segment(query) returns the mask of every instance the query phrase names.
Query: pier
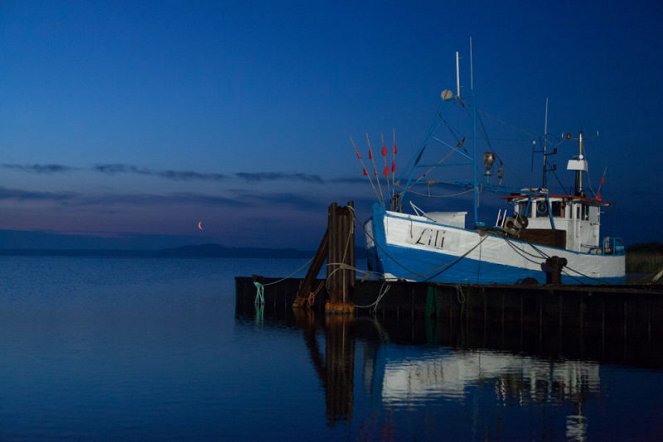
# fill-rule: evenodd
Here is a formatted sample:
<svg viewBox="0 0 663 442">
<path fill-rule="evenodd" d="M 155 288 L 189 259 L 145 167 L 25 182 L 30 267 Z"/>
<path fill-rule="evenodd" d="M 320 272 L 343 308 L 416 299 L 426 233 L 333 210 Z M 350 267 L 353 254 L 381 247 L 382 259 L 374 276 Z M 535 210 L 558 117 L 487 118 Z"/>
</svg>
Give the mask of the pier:
<svg viewBox="0 0 663 442">
<path fill-rule="evenodd" d="M 356 281 L 351 299 L 355 303 L 354 314 L 348 321 L 361 325 L 366 319 L 381 324 L 390 341 L 423 344 L 438 344 L 462 348 L 469 347 L 532 354 L 554 358 L 587 358 L 646 367 L 663 367 L 663 354 L 658 350 L 663 336 L 663 287 L 654 285 L 614 286 L 490 286 L 400 282 Z M 303 317 L 325 323 L 340 315 L 325 314 L 325 289 L 321 290 L 310 309 L 293 309 L 292 305 L 302 280 L 297 278 L 282 280 L 265 288 L 263 306 L 255 307 L 256 289 L 252 278 L 238 277 L 236 281 L 236 317 L 253 320 L 301 323 Z M 265 285 L 279 280 L 272 278 L 264 278 Z"/>
<path fill-rule="evenodd" d="M 546 284 L 483 285 L 355 279 L 354 210 L 351 202 L 343 208 L 332 203 L 328 212 L 328 226 L 305 278 L 272 278 L 257 276 L 236 278 L 236 317 L 279 318 L 290 320 L 301 315 L 317 316 L 344 315 L 357 318 L 367 317 L 385 321 L 409 324 L 393 334 L 449 336 L 461 335 L 465 338 L 486 341 L 498 339 L 541 346 L 564 346 L 564 342 L 570 340 L 581 342 L 591 352 L 597 345 L 608 351 L 606 342 L 629 342 L 634 340 L 655 345 L 663 336 L 663 285 L 651 284 L 627 285 L 560 285 L 559 273 L 565 262 L 552 258 L 546 263 L 551 270 Z M 316 278 L 326 260 L 326 279 Z"/>
</svg>

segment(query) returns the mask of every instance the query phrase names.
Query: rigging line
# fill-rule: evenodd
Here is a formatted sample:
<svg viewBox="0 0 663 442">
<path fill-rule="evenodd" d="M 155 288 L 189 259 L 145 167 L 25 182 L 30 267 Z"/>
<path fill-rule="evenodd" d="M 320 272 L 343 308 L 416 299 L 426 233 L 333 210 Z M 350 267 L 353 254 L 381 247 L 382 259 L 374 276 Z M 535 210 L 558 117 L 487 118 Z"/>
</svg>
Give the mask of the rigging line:
<svg viewBox="0 0 663 442">
<path fill-rule="evenodd" d="M 374 153 L 373 153 L 368 133 L 366 133 L 366 138 L 373 167 L 375 177 L 380 196 L 380 200 L 383 207 L 385 206 L 384 196 L 383 195 L 382 189 L 380 183 L 380 179 L 377 170 Z"/>
<path fill-rule="evenodd" d="M 384 281 L 381 286 L 379 292 L 378 290 L 378 295 L 375 301 L 367 305 L 354 305 L 355 308 L 365 308 L 367 309 L 373 307 L 375 312 L 375 309 L 376 311 L 378 305 L 381 300 L 387 293 L 391 289 L 391 285 L 386 281 Z"/>
<path fill-rule="evenodd" d="M 313 261 L 314 257 L 310 258 L 306 263 L 296 270 L 287 276 L 275 281 L 269 283 L 261 284 L 264 286 L 269 286 L 277 284 L 286 280 L 287 279 L 291 277 L 303 269 L 307 266 Z"/>
<path fill-rule="evenodd" d="M 531 243 L 529 242 L 526 243 L 529 245 L 541 255 L 541 257 L 550 258 L 550 255 L 548 255 L 544 252 Z"/>
<path fill-rule="evenodd" d="M 567 273 L 566 271 L 562 271 L 562 273 L 566 276 L 567 276 L 571 278 L 580 284 L 584 285 L 588 284 L 585 282 L 580 279 L 579 278 Z"/>
<path fill-rule="evenodd" d="M 484 242 L 488 238 L 487 234 L 474 246 L 462 255 L 458 257 L 453 261 L 444 266 L 440 271 L 424 279 L 424 281 L 428 281 L 432 278 L 438 276 L 459 262 L 463 259 Z"/>
<path fill-rule="evenodd" d="M 406 189 L 409 192 L 412 187 L 417 184 L 421 181 L 425 179 L 428 174 L 447 160 L 454 154 L 454 151 L 450 151 L 446 155 L 422 174 L 418 177 L 417 177 L 415 181 L 411 183 L 410 184 Z"/>
<path fill-rule="evenodd" d="M 452 151 L 459 154 L 464 157 L 471 161 L 473 159 L 472 158 L 464 147 L 461 149 L 462 145 L 460 143 L 462 142 L 459 142 L 454 146 L 439 138 L 439 137 L 434 136 L 430 138 L 434 141 L 436 141 L 444 146 L 448 148 Z"/>
<path fill-rule="evenodd" d="M 557 174 L 556 170 L 552 170 L 553 174 L 555 177 L 558 183 L 565 193 L 569 194 L 571 193 L 564 185 Z"/>
<path fill-rule="evenodd" d="M 510 247 L 511 247 L 513 251 L 524 259 L 534 264 L 541 265 L 542 263 L 543 262 L 536 261 L 524 255 L 527 253 L 519 249 L 514 245 L 509 240 L 505 238 L 506 241 L 509 246 Z M 529 254 L 531 255 L 529 256 L 535 256 L 533 255 Z"/>
<path fill-rule="evenodd" d="M 402 188 L 401 199 L 409 189 L 409 185 L 413 178 L 414 172 L 421 157 L 428 146 L 428 141 L 440 125 L 439 119 L 443 119 L 442 118 L 441 112 L 443 104 L 438 107 L 438 111 L 436 114 L 437 117 L 429 129 L 425 138 L 421 146 L 418 150 L 414 161 L 412 162 L 411 169 L 407 178 L 405 186 Z"/>
<path fill-rule="evenodd" d="M 352 144 L 355 150 L 357 156 L 362 166 L 363 171 L 365 171 L 370 184 L 377 198 L 379 199 L 379 195 L 375 186 L 366 167 L 362 157 L 352 137 L 350 137 L 351 144 Z"/>
<path fill-rule="evenodd" d="M 492 151 L 492 146 L 489 135 L 488 134 L 485 127 L 483 120 L 480 115 L 479 116 L 478 114 L 481 131 L 484 137 L 487 144 L 491 149 Z"/>
<path fill-rule="evenodd" d="M 393 137 L 392 158 L 392 199 L 394 206 L 396 203 L 396 167 L 395 169 L 396 163 L 397 148 L 396 143 L 396 132 L 395 128 L 392 128 Z"/>
<path fill-rule="evenodd" d="M 406 267 L 400 263 L 395 259 L 381 246 L 378 243 L 373 236 L 365 230 L 362 225 L 362 227 L 365 235 L 372 240 L 376 247 L 379 247 L 387 257 L 388 257 L 394 262 L 408 272 L 416 276 L 416 272 L 413 271 Z"/>
<path fill-rule="evenodd" d="M 397 265 L 402 268 L 415 277 L 420 277 L 425 281 L 442 273 L 450 268 L 462 260 L 486 240 L 489 236 L 484 236 L 478 243 L 462 255 L 458 256 L 455 260 L 450 263 L 434 268 L 426 272 L 420 273 L 414 271 L 408 268 L 390 255 L 375 239 L 371 233 L 370 235 L 362 225 L 362 227 L 365 235 L 372 240 L 376 247 L 380 248 L 385 255 Z M 432 273 L 432 276 L 424 277 Z"/>
<path fill-rule="evenodd" d="M 387 155 L 388 151 L 386 148 L 385 142 L 384 141 L 384 137 L 383 133 L 380 133 L 382 146 L 381 151 L 381 155 L 382 155 L 385 168 L 384 171 L 389 171 L 387 160 Z M 384 177 L 386 184 L 386 193 L 388 199 L 392 193 L 391 184 L 389 179 L 389 175 L 388 174 Z"/>
<path fill-rule="evenodd" d="M 446 264 L 423 273 L 419 273 L 412 270 L 408 268 L 390 255 L 385 248 L 379 245 L 375 238 L 364 229 L 364 234 L 372 240 L 376 247 L 380 248 L 385 255 L 387 257 L 393 261 L 397 265 L 415 277 L 420 277 L 422 278 L 429 274 L 436 272 L 439 274 L 445 271 L 453 265 L 454 265 L 468 254 L 473 250 L 487 238 L 485 237 L 476 245 L 471 249 L 452 263 Z M 438 269 L 443 269 L 441 270 L 438 273 Z M 430 279 L 430 277 L 426 279 L 423 280 Z"/>
<path fill-rule="evenodd" d="M 525 134 L 530 138 L 534 137 L 535 139 L 538 135 L 532 133 L 525 129 L 516 126 L 510 123 L 508 123 L 500 118 L 485 111 L 481 111 L 477 110 L 478 113 L 483 115 L 503 125 L 504 126 L 516 131 Z"/>
<path fill-rule="evenodd" d="M 602 284 L 607 284 L 602 281 L 599 280 L 599 279 L 583 273 L 571 267 L 565 265 L 564 269 L 567 269 L 577 274 L 595 281 L 599 281 Z M 573 277 L 573 275 L 567 274 L 569 273 L 565 270 L 562 271 L 568 276 Z M 584 284 L 586 284 L 587 283 L 580 281 Z"/>
<path fill-rule="evenodd" d="M 460 134 L 448 123 L 446 119 L 445 119 L 440 116 L 441 121 L 451 134 L 453 138 L 455 138 L 456 144 L 460 144 L 463 138 L 461 138 Z"/>
<path fill-rule="evenodd" d="M 337 262 L 339 263 L 330 263 L 326 265 L 329 266 L 333 266 L 337 267 L 332 271 L 335 272 L 340 269 L 353 270 L 358 273 L 366 275 L 373 275 L 377 276 L 381 275 L 381 273 L 373 271 L 364 270 L 359 268 L 355 266 L 351 266 L 345 263 Z"/>
<path fill-rule="evenodd" d="M 441 198 L 454 197 L 473 192 L 473 189 L 468 189 L 457 193 L 445 195 L 432 195 L 419 192 L 416 192 L 412 190 L 409 192 L 415 195 L 424 196 L 432 198 Z"/>
<path fill-rule="evenodd" d="M 585 274 L 567 265 L 563 267 L 569 270 L 582 276 L 590 279 L 600 281 L 599 279 Z M 546 258 L 550 258 L 551 257 L 531 243 L 527 243 L 534 249 L 539 252 L 542 256 Z M 564 271 L 564 273 L 568 276 L 574 278 L 572 277 L 574 276 L 567 273 L 569 272 Z M 583 283 L 583 284 L 587 284 L 576 278 L 573 279 L 575 279 Z"/>
</svg>

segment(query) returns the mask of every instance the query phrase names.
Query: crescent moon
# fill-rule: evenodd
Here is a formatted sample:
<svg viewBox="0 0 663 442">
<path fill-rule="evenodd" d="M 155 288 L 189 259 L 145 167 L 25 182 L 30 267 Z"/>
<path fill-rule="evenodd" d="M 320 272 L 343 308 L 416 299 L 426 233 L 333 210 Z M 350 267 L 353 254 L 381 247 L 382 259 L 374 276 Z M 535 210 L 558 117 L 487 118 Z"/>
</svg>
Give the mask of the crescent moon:
<svg viewBox="0 0 663 442">
<path fill-rule="evenodd" d="M 203 225 L 202 221 L 200 221 L 197 223 L 197 227 L 199 231 L 203 231 Z"/>
</svg>

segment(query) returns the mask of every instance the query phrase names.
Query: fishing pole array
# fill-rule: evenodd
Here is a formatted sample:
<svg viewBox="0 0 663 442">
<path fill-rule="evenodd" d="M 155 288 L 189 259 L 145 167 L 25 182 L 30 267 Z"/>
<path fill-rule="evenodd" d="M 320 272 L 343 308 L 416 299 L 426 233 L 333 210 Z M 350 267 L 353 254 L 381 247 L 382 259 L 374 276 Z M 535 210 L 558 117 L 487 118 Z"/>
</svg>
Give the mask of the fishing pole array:
<svg viewBox="0 0 663 442">
<path fill-rule="evenodd" d="M 390 210 L 397 210 L 399 203 L 396 191 L 397 180 L 396 182 L 396 163 L 397 149 L 395 128 L 392 132 L 393 145 L 391 151 L 391 158 L 389 158 L 389 150 L 386 145 L 384 135 L 380 133 L 381 143 L 381 149 L 380 153 L 383 159 L 384 168 L 382 172 L 383 178 L 380 177 L 376 160 L 368 133 L 365 134 L 368 152 L 368 159 L 372 168 L 372 174 L 370 173 L 358 148 L 353 138 L 350 136 L 350 141 L 354 148 L 357 158 L 362 166 L 362 175 L 368 179 L 372 189 L 379 203 L 385 208 L 388 204 Z M 384 182 L 384 189 L 383 191 L 382 179 Z"/>
</svg>

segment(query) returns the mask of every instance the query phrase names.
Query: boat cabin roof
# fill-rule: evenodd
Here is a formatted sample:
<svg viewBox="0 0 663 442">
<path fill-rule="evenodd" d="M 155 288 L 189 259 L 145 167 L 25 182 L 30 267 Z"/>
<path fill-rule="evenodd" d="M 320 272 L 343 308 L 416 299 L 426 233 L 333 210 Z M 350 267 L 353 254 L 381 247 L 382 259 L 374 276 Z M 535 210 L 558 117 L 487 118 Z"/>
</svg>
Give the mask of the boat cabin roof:
<svg viewBox="0 0 663 442">
<path fill-rule="evenodd" d="M 570 202 L 576 201 L 577 202 L 583 202 L 591 205 L 600 206 L 608 206 L 612 203 L 595 198 L 590 198 L 583 196 L 559 194 L 535 193 L 519 193 L 517 194 L 512 194 L 507 196 L 503 196 L 502 198 L 515 203 L 521 202 L 529 200 L 535 201 L 548 199 L 549 200 L 558 200 Z"/>
</svg>

